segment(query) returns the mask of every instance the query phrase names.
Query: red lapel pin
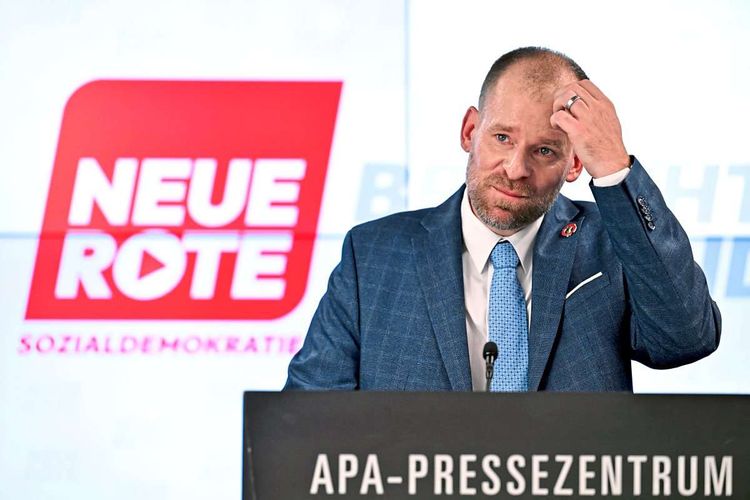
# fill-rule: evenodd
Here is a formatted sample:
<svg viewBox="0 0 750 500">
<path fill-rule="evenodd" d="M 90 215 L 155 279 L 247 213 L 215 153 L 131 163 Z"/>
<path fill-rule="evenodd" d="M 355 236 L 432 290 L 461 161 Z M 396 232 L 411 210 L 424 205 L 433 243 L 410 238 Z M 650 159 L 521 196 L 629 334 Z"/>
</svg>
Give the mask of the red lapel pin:
<svg viewBox="0 0 750 500">
<path fill-rule="evenodd" d="M 569 223 L 562 229 L 561 233 L 560 233 L 562 237 L 566 237 L 566 238 L 571 236 L 575 233 L 577 229 L 577 225 L 574 223 Z"/>
</svg>

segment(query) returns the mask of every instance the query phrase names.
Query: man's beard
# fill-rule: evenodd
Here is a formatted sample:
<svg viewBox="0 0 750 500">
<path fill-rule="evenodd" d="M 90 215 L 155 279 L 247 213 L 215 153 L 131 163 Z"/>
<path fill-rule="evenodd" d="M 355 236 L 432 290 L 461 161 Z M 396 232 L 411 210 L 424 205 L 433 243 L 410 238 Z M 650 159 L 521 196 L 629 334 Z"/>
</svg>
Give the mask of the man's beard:
<svg viewBox="0 0 750 500">
<path fill-rule="evenodd" d="M 468 166 L 467 171 L 467 190 L 470 203 L 477 217 L 486 225 L 498 231 L 516 231 L 528 225 L 549 211 L 557 196 L 565 180 L 565 175 L 556 188 L 542 196 L 537 196 L 534 190 L 524 183 L 511 180 L 501 175 L 494 174 L 482 180 L 476 174 L 476 170 Z M 521 200 L 517 204 L 502 200 L 491 201 L 488 195 L 494 188 L 501 188 L 528 197 Z M 492 215 L 493 210 L 499 209 L 509 212 L 509 218 L 502 218 Z"/>
</svg>

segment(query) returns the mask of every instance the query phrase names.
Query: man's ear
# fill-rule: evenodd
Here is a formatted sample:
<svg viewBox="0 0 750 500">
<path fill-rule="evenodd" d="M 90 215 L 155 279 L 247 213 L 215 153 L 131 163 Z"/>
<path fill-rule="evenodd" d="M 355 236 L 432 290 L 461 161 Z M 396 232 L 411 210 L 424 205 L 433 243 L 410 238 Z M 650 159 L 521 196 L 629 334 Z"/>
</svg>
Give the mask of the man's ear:
<svg viewBox="0 0 750 500">
<path fill-rule="evenodd" d="M 470 152 L 472 141 L 472 134 L 478 125 L 479 113 L 476 107 L 472 106 L 467 109 L 467 110 L 463 119 L 461 130 L 461 147 L 466 152 Z"/>
<path fill-rule="evenodd" d="M 574 154 L 574 162 L 567 174 L 565 180 L 568 182 L 572 182 L 576 180 L 580 175 L 582 173 L 583 167 L 582 163 L 578 157 Z"/>
</svg>

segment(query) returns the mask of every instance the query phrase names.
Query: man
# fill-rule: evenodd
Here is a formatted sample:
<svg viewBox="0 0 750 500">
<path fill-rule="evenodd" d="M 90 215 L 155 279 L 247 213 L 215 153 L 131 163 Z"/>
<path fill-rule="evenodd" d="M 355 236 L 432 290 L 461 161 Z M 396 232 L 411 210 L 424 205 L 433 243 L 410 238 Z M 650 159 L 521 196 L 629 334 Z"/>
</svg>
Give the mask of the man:
<svg viewBox="0 0 750 500">
<path fill-rule="evenodd" d="M 708 293 L 705 277 L 693 260 L 688 239 L 641 164 L 626 152 L 614 106 L 572 59 L 547 49 L 530 47 L 514 50 L 497 60 L 484 80 L 478 106 L 468 108 L 461 129 L 461 147 L 469 154 L 466 185 L 439 207 L 397 214 L 353 228 L 344 239 L 342 260 L 330 277 L 329 286 L 312 321 L 304 346 L 290 364 L 286 389 L 477 390 L 485 389 L 484 343 L 492 339 L 500 348 L 491 390 L 632 391 L 631 358 L 658 369 L 691 363 L 718 348 L 721 315 Z M 576 180 L 584 168 L 593 177 L 591 187 L 596 203 L 573 202 L 558 193 L 563 183 Z"/>
</svg>

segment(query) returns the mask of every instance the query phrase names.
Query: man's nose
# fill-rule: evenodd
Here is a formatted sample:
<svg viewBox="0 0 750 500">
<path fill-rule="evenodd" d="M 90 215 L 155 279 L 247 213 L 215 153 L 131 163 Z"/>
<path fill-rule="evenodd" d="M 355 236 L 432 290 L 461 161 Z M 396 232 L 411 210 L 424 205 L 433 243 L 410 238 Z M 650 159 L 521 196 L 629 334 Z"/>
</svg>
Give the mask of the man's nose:
<svg viewBox="0 0 750 500">
<path fill-rule="evenodd" d="M 531 172 L 528 162 L 528 158 L 526 152 L 521 148 L 517 148 L 509 159 L 505 165 L 506 174 L 509 179 L 514 180 L 521 179 L 529 176 Z"/>
</svg>

